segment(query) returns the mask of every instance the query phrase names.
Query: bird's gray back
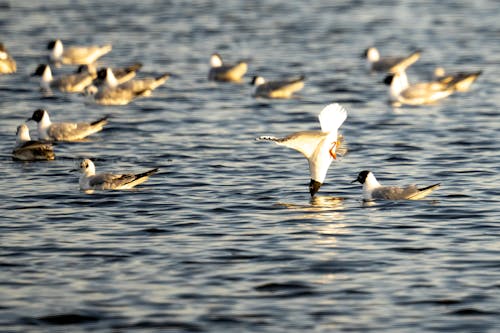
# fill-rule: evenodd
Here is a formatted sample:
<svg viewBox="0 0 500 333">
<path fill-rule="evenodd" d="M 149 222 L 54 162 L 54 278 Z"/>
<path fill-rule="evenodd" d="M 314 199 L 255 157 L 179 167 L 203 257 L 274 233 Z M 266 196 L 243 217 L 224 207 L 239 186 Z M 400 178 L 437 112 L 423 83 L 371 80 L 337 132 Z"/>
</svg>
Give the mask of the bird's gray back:
<svg viewBox="0 0 500 333">
<path fill-rule="evenodd" d="M 397 200 L 406 199 L 411 196 L 416 194 L 419 191 L 416 185 L 411 185 L 403 188 L 395 186 L 385 186 L 377 188 L 372 192 L 373 199 Z"/>
</svg>

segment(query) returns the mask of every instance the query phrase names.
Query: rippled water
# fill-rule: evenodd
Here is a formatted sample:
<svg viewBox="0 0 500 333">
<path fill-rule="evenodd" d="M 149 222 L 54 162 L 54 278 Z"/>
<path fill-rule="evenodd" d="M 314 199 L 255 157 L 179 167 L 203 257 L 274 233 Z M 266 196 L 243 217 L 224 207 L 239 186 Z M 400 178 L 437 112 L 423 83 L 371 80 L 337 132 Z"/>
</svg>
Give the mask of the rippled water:
<svg viewBox="0 0 500 333">
<path fill-rule="evenodd" d="M 1 2 L 0 14 L 1 40 L 18 61 L 18 74 L 0 77 L 0 156 L 2 160 L 0 190 L 0 324 L 4 332 L 67 331 L 138 332 L 163 331 L 196 332 L 362 332 L 495 332 L 500 327 L 499 192 L 499 83 L 500 26 L 496 1 L 322 1 L 313 3 L 296 1 L 191 1 L 106 1 Z M 85 103 L 80 96 L 59 94 L 52 98 L 41 98 L 37 80 L 28 76 L 46 56 L 46 42 L 59 37 L 67 44 L 113 43 L 113 51 L 101 59 L 101 64 L 124 65 L 140 60 L 144 65 L 142 76 L 170 71 L 173 77 L 150 97 L 121 107 L 102 107 Z M 368 46 L 377 45 L 383 54 L 401 54 L 420 47 L 423 57 L 409 71 L 410 81 L 427 80 L 437 65 L 450 70 L 484 70 L 470 93 L 456 95 L 434 106 L 391 108 L 381 76 L 368 74 L 359 55 Z M 317 113 L 328 103 L 340 102 L 350 110 L 342 129 L 350 153 L 331 166 L 327 179 L 314 201 L 309 199 L 307 162 L 298 152 L 253 140 L 260 135 L 285 135 L 298 130 L 319 128 Z M 10 160 L 15 130 L 36 108 L 48 108 L 53 120 L 92 120 L 109 113 L 112 117 L 108 127 L 88 142 L 56 145 L 56 161 L 41 163 L 21 163 Z M 308 76 L 304 90 L 293 100 L 252 99 L 252 87 L 246 84 L 219 84 L 206 81 L 209 54 L 217 50 L 227 59 L 252 58 L 247 79 L 258 73 L 270 79 L 299 73 Z M 98 171 L 138 171 L 157 166 L 161 172 L 133 191 L 84 194 L 78 190 L 78 174 L 69 172 L 84 156 L 94 158 Z M 382 183 L 393 184 L 442 182 L 442 188 L 423 201 L 362 204 L 360 186 L 349 184 L 362 169 L 372 169 Z"/>
</svg>

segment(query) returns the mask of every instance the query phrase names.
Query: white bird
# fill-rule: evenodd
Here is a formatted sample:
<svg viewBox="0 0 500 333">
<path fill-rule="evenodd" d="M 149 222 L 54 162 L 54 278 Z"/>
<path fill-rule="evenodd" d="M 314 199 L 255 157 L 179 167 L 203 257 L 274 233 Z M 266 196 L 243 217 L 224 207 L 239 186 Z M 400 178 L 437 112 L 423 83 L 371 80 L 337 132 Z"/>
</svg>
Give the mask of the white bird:
<svg viewBox="0 0 500 333">
<path fill-rule="evenodd" d="M 297 132 L 283 138 L 278 138 L 270 136 L 261 136 L 255 140 L 264 140 L 273 141 L 278 144 L 297 150 L 305 156 L 309 163 L 310 177 L 309 191 L 312 197 L 317 193 L 324 181 L 329 167 L 332 161 L 337 158 L 336 153 L 340 143 L 338 134 L 338 130 L 347 117 L 347 112 L 345 108 L 337 103 L 333 103 L 326 106 L 319 114 L 319 120 L 322 130 Z"/>
<path fill-rule="evenodd" d="M 210 63 L 211 67 L 208 76 L 208 80 L 214 81 L 229 82 L 240 82 L 242 78 L 246 73 L 248 69 L 248 65 L 246 61 L 242 60 L 239 61 L 235 64 L 224 64 L 221 56 L 217 53 L 213 53 L 210 58 Z"/>
<path fill-rule="evenodd" d="M 440 182 L 423 188 L 419 188 L 415 185 L 410 185 L 405 187 L 389 186 L 382 186 L 377 180 L 371 171 L 366 170 L 359 173 L 358 178 L 350 183 L 358 182 L 363 185 L 363 198 L 365 201 L 380 200 L 418 200 L 424 198 L 432 192 L 440 187 Z"/>
<path fill-rule="evenodd" d="M 406 73 L 402 71 L 397 73 L 391 74 L 386 77 L 383 82 L 388 85 L 390 85 L 389 92 L 389 100 L 395 105 L 400 105 L 404 104 L 411 105 L 418 105 L 431 104 L 449 96 L 457 90 L 456 85 L 460 83 L 460 81 L 437 81 L 417 83 L 410 86 Z"/>
<path fill-rule="evenodd" d="M 255 97 L 278 98 L 290 98 L 296 92 L 300 90 L 304 87 L 304 82 L 305 78 L 303 75 L 297 78 L 275 81 L 271 81 L 267 82 L 263 77 L 259 76 L 254 76 L 251 83 L 252 85 L 256 86 L 254 94 Z"/>
<path fill-rule="evenodd" d="M 8 52 L 3 43 L 0 43 L 0 74 L 10 74 L 15 73 L 17 69 L 17 65 L 16 62 Z"/>
<path fill-rule="evenodd" d="M 89 159 L 84 159 L 80 164 L 80 170 L 82 173 L 79 180 L 80 189 L 84 191 L 103 190 L 115 190 L 130 189 L 146 181 L 150 176 L 158 171 L 157 168 L 149 170 L 145 172 L 136 174 L 116 174 L 106 173 L 96 174 L 94 163 Z"/>
<path fill-rule="evenodd" d="M 16 143 L 12 152 L 13 159 L 18 160 L 26 161 L 45 160 L 54 160 L 55 156 L 53 149 L 53 147 L 50 143 L 46 142 L 31 140 L 28 127 L 26 124 L 22 124 L 17 127 L 16 138 Z"/>
<path fill-rule="evenodd" d="M 405 70 L 419 59 L 422 51 L 416 51 L 404 57 L 381 57 L 379 51 L 375 47 L 371 47 L 366 49 L 363 55 L 366 59 L 366 66 L 370 71 L 395 73 L 401 71 Z"/>
<path fill-rule="evenodd" d="M 101 46 L 76 46 L 64 48 L 61 40 L 57 39 L 49 42 L 46 49 L 50 50 L 49 59 L 50 61 L 58 64 L 61 63 L 67 65 L 75 65 L 90 64 L 94 63 L 97 59 L 106 54 L 112 50 L 112 46 L 108 44 Z"/>
<path fill-rule="evenodd" d="M 33 76 L 41 76 L 41 80 L 40 85 L 42 91 L 49 92 L 51 91 L 51 88 L 55 88 L 63 92 L 83 92 L 86 87 L 92 84 L 93 80 L 97 76 L 89 71 L 82 71 L 79 73 L 64 75 L 54 78 L 51 70 L 50 66 L 46 64 L 40 64 L 32 75 Z"/>
<path fill-rule="evenodd" d="M 459 72 L 450 74 L 446 74 L 444 69 L 441 67 L 437 67 L 434 72 L 436 80 L 440 82 L 450 84 L 450 83 L 454 84 L 457 92 L 465 92 L 469 91 L 471 86 L 477 79 L 482 73 L 482 71 L 466 72 Z"/>
<path fill-rule="evenodd" d="M 91 123 L 86 123 L 82 122 L 78 123 L 52 123 L 46 110 L 40 109 L 36 109 L 31 118 L 28 118 L 28 121 L 32 120 L 38 123 L 38 136 L 40 140 L 55 141 L 78 141 L 92 134 L 102 130 L 107 121 L 107 116 Z"/>
</svg>

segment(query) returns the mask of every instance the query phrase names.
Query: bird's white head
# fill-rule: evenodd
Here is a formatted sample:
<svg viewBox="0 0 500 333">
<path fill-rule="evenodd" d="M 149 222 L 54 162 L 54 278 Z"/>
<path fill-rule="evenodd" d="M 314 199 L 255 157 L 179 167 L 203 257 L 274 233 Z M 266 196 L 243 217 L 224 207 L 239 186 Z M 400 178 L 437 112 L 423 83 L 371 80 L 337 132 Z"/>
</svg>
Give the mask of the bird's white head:
<svg viewBox="0 0 500 333">
<path fill-rule="evenodd" d="M 80 172 L 87 176 L 91 176 L 95 174 L 95 166 L 93 162 L 89 159 L 84 159 L 80 164 Z"/>
<path fill-rule="evenodd" d="M 210 63 L 211 67 L 217 68 L 215 67 L 221 67 L 223 64 L 222 57 L 217 53 L 213 53 L 210 58 Z"/>
<path fill-rule="evenodd" d="M 31 139 L 28 126 L 26 124 L 22 124 L 17 127 L 16 138 L 16 142 L 19 143 L 23 143 L 31 140 Z"/>
<path fill-rule="evenodd" d="M 366 49 L 365 54 L 366 59 L 370 62 L 376 62 L 380 60 L 380 54 L 378 50 L 374 47 L 368 47 L 370 48 Z"/>
<path fill-rule="evenodd" d="M 263 84 L 267 81 L 261 76 L 254 76 L 251 83 L 253 84 L 251 85 L 258 86 Z"/>
</svg>

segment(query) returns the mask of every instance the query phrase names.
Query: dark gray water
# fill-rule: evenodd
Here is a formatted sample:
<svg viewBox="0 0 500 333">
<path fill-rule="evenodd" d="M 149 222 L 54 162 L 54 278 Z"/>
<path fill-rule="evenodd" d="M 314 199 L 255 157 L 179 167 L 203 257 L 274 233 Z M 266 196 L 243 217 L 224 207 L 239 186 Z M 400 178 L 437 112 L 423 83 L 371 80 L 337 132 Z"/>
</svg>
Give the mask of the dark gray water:
<svg viewBox="0 0 500 333">
<path fill-rule="evenodd" d="M 14 1 L 0 5 L 1 39 L 18 62 L 18 74 L 0 77 L 0 208 L 0 326 L 2 332 L 238 332 L 496 332 L 500 329 L 499 148 L 500 23 L 497 1 L 321 1 L 313 3 L 296 1 L 144 1 L 40 1 Z M 59 37 L 68 45 L 113 43 L 113 51 L 101 59 L 100 64 L 123 65 L 143 61 L 143 76 L 169 71 L 174 75 L 150 97 L 119 107 L 102 107 L 86 103 L 79 95 L 58 94 L 51 98 L 41 98 L 37 80 L 28 76 L 46 56 L 46 42 Z M 383 54 L 403 54 L 417 48 L 423 49 L 422 59 L 409 70 L 410 81 L 427 80 L 436 66 L 451 70 L 484 70 L 470 93 L 457 94 L 434 106 L 391 108 L 381 76 L 367 73 L 359 54 L 369 45 L 377 45 Z M 306 160 L 298 153 L 279 146 L 253 141 L 259 135 L 285 135 L 299 130 L 318 129 L 317 113 L 330 102 L 338 102 L 349 108 L 349 116 L 342 129 L 350 153 L 332 165 L 318 197 L 310 201 L 307 187 L 309 180 Z M 88 142 L 56 145 L 56 161 L 41 163 L 21 163 L 10 160 L 16 127 L 38 108 L 48 108 L 53 120 L 92 120 L 109 113 L 112 117 L 108 127 Z M 272 78 L 304 73 L 309 80 L 297 99 L 276 101 L 251 98 L 252 88 L 246 84 L 219 84 L 206 81 L 209 54 L 217 50 L 227 59 L 252 58 L 246 82 L 256 73 Z M 94 158 L 98 171 L 138 171 L 157 166 L 161 172 L 133 191 L 86 194 L 78 191 L 78 174 L 69 172 L 83 158 Z M 379 203 L 363 206 L 360 186 L 349 184 L 362 169 L 372 169 L 383 184 L 442 183 L 442 188 L 423 201 Z"/>
</svg>

